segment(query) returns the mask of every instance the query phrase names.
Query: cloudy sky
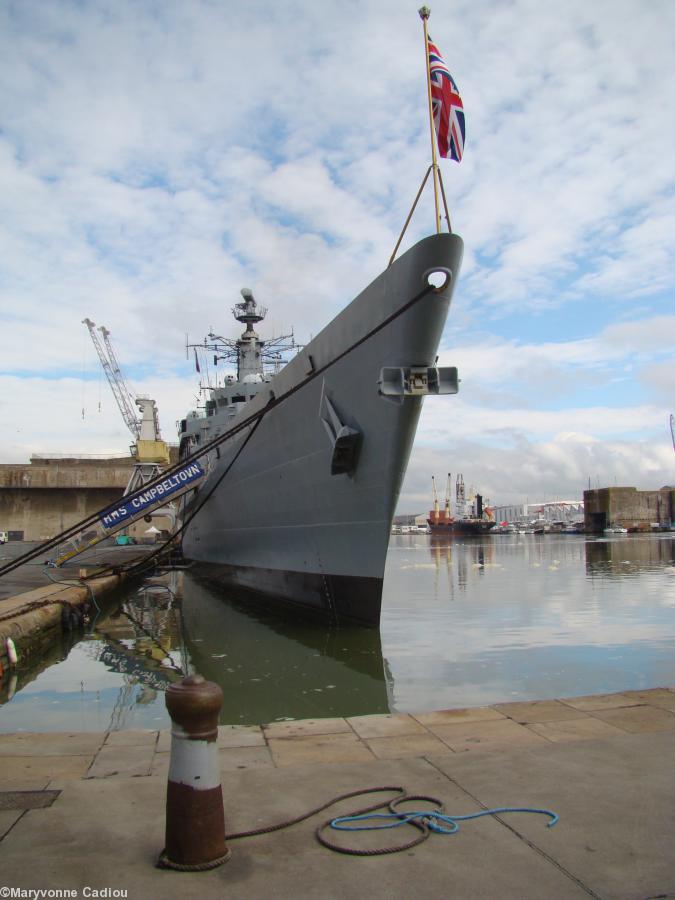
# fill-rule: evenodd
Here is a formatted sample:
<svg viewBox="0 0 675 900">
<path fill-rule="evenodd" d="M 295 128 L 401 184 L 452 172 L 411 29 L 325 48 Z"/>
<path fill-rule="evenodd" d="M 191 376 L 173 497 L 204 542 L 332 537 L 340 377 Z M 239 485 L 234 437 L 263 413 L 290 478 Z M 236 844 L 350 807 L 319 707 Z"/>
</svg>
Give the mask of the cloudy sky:
<svg viewBox="0 0 675 900">
<path fill-rule="evenodd" d="M 109 328 L 130 386 L 157 399 L 165 438 L 174 441 L 176 420 L 195 404 L 196 374 L 184 351 L 186 331 L 197 341 L 212 327 L 233 337 L 240 331 L 229 312 L 245 284 L 269 307 L 268 331 L 294 331 L 301 343 L 317 332 L 384 268 L 430 158 L 422 29 L 415 4 L 396 0 L 256 0 L 243 4 L 227 0 L 7 0 L 0 4 L 0 416 L 0 462 L 27 461 L 33 452 L 123 452 L 131 442 L 81 320 L 86 316 Z M 563 5 L 530 0 L 458 0 L 433 6 L 429 28 L 462 92 L 468 126 L 464 161 L 441 163 L 455 230 L 465 239 L 465 262 L 442 343 L 441 363 L 459 366 L 460 394 L 426 401 L 399 511 L 420 511 L 428 505 L 431 474 L 461 473 L 495 503 L 578 497 L 586 486 L 624 484 L 653 489 L 675 481 L 668 415 L 675 410 L 675 165 L 675 68 L 672 58 L 675 11 L 673 0 L 573 0 Z M 433 200 L 429 192 L 412 224 L 408 244 L 433 230 Z"/>
</svg>

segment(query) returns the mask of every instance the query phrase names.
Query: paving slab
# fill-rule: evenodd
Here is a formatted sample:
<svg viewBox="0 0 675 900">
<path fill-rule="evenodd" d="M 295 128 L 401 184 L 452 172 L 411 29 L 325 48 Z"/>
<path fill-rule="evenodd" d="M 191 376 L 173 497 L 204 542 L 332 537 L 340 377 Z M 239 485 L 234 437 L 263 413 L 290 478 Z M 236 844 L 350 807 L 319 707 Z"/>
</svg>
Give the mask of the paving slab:
<svg viewBox="0 0 675 900">
<path fill-rule="evenodd" d="M 569 698 L 564 698 L 561 702 L 568 706 L 584 711 L 591 711 L 601 709 L 612 708 L 635 705 L 635 701 L 629 697 L 624 693 L 614 693 L 612 694 L 606 694 L 592 695 Z"/>
<path fill-rule="evenodd" d="M 260 747 L 235 747 L 219 751 L 219 761 L 221 773 L 246 769 L 251 768 L 272 767 L 274 764 L 270 749 L 266 746 Z"/>
<path fill-rule="evenodd" d="M 119 730 L 107 733 L 105 743 L 105 748 L 114 748 L 136 746 L 150 747 L 154 748 L 157 742 L 159 732 L 151 730 Z"/>
<path fill-rule="evenodd" d="M 217 744 L 220 749 L 228 748 L 249 747 L 264 747 L 266 744 L 262 728 L 259 726 L 250 726 L 228 725 L 218 727 L 218 733 Z"/>
<path fill-rule="evenodd" d="M 370 739 L 365 742 L 376 757 L 384 759 L 396 759 L 408 757 L 419 757 L 448 752 L 448 747 L 438 738 L 431 734 L 405 735 L 397 737 L 380 738 Z"/>
<path fill-rule="evenodd" d="M 409 714 L 384 714 L 382 715 L 371 715 L 348 718 L 348 723 L 360 737 L 366 739 L 384 737 L 390 737 L 413 734 L 426 734 L 426 729 Z"/>
<path fill-rule="evenodd" d="M 63 756 L 72 755 L 79 756 L 96 753 L 102 746 L 106 736 L 104 732 L 96 733 L 91 732 L 83 733 L 22 733 L 0 735 L 0 758 L 22 756 Z"/>
<path fill-rule="evenodd" d="M 675 892 L 675 853 L 672 846 L 675 829 L 675 779 L 672 772 L 675 755 L 675 732 L 652 734 L 624 735 L 609 739 L 526 748 L 501 754 L 492 765 L 488 756 L 467 754 L 430 760 L 472 796 L 487 806 L 518 805 L 550 808 L 561 816 L 554 829 L 540 828 L 538 822 L 522 816 L 516 824 L 511 815 L 503 820 L 541 853 L 553 859 L 599 897 L 615 900 L 668 896 Z"/>
<path fill-rule="evenodd" d="M 337 734 L 302 737 L 291 740 L 283 738 L 269 740 L 269 746 L 275 765 L 281 767 L 297 765 L 307 763 L 341 763 L 366 761 L 374 759 L 373 753 L 352 733 L 339 733 Z"/>
<path fill-rule="evenodd" d="M 647 705 L 594 711 L 593 715 L 616 727 L 632 733 L 643 732 L 655 732 L 675 730 L 675 714 L 660 708 Z"/>
<path fill-rule="evenodd" d="M 39 783 L 55 778 L 80 778 L 85 775 L 92 761 L 92 755 L 84 756 L 68 755 L 70 756 L 3 756 L 0 766 L 0 781 L 10 784 L 28 783 L 32 781 Z M 14 790 L 20 789 L 14 786 Z"/>
<path fill-rule="evenodd" d="M 571 709 L 559 700 L 551 700 L 547 701 L 516 702 L 501 704 L 496 704 L 492 707 L 506 716 L 521 724 L 527 724 L 539 722 L 558 721 L 566 719 L 578 718 L 580 714 L 578 710 Z"/>
<path fill-rule="evenodd" d="M 656 688 L 643 691 L 629 691 L 623 692 L 634 702 L 639 702 L 671 710 L 675 710 L 675 691 L 667 688 Z"/>
<path fill-rule="evenodd" d="M 344 718 L 327 718 L 325 719 L 307 719 L 284 722 L 276 722 L 264 726 L 263 730 L 266 737 L 271 738 L 291 738 L 291 737 L 351 732 L 351 727 Z"/>
<path fill-rule="evenodd" d="M 433 725 L 429 727 L 430 731 L 441 739 L 453 751 L 458 752 L 478 749 L 482 750 L 499 748 L 509 746 L 545 743 L 546 739 L 526 727 L 509 720 L 495 721 L 469 722 L 451 725 Z"/>
<path fill-rule="evenodd" d="M 128 776 L 147 776 L 150 772 L 154 754 L 153 746 L 135 745 L 115 747 L 104 747 L 96 756 L 87 772 L 87 778 L 91 779 L 106 778 L 123 775 Z"/>
<path fill-rule="evenodd" d="M 504 719 L 507 717 L 492 707 L 475 707 L 477 708 L 453 709 L 442 710 L 433 712 L 416 713 L 412 714 L 413 719 L 426 726 L 438 724 L 454 724 L 464 722 L 469 722 Z"/>
<path fill-rule="evenodd" d="M 579 740 L 588 740 L 624 734 L 627 732 L 597 718 L 586 717 L 575 719 L 532 724 L 525 727 L 552 742 L 561 742 Z"/>
<path fill-rule="evenodd" d="M 35 774 L 29 776 L 7 777 L 4 771 L 2 763 L 0 765 L 0 791 L 28 791 L 43 790 L 47 788 L 50 782 L 52 776 Z"/>
</svg>

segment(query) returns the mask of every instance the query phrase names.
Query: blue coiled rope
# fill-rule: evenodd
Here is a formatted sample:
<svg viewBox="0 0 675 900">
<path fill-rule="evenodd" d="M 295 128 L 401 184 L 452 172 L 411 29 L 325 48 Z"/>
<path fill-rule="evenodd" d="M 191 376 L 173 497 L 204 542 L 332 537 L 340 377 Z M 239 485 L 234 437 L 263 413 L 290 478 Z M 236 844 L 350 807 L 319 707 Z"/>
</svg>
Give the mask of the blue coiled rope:
<svg viewBox="0 0 675 900">
<path fill-rule="evenodd" d="M 551 820 L 548 827 L 555 825 L 558 820 L 557 814 L 547 809 L 524 807 L 505 807 L 483 810 L 473 814 L 451 816 L 444 813 L 443 803 L 439 798 L 429 795 L 408 793 L 404 787 L 399 785 L 386 785 L 353 790 L 335 797 L 310 810 L 291 819 L 254 829 L 227 833 L 228 841 L 276 832 L 304 821 L 340 801 L 370 794 L 395 793 L 391 800 L 381 800 L 355 810 L 349 815 L 328 819 L 315 830 L 316 840 L 325 847 L 335 852 L 356 856 L 372 856 L 396 853 L 416 847 L 428 838 L 431 833 L 454 834 L 459 830 L 458 822 L 490 815 L 513 812 L 523 812 L 547 815 Z M 349 847 L 329 839 L 330 830 L 343 831 L 374 831 L 394 828 L 403 825 L 409 825 L 416 836 L 396 846 L 365 848 Z M 423 810 L 399 810 L 399 805 L 420 802 L 432 804 L 435 808 Z M 389 820 L 386 824 L 354 825 L 347 823 L 364 822 L 377 819 Z M 387 808 L 389 812 L 376 812 Z"/>
<path fill-rule="evenodd" d="M 546 824 L 550 828 L 556 824 L 559 818 L 552 810 L 524 807 L 500 807 L 463 815 L 448 815 L 438 811 L 428 810 L 405 812 L 375 813 L 338 817 L 332 820 L 330 824 L 335 830 L 352 831 L 378 830 L 395 828 L 404 825 L 418 822 L 424 825 L 431 831 L 438 834 L 453 834 L 459 831 L 459 822 L 504 813 L 526 813 L 541 814 L 550 817 L 551 821 Z M 391 820 L 387 823 L 366 825 L 355 825 L 347 824 L 353 822 L 375 820 Z"/>
</svg>

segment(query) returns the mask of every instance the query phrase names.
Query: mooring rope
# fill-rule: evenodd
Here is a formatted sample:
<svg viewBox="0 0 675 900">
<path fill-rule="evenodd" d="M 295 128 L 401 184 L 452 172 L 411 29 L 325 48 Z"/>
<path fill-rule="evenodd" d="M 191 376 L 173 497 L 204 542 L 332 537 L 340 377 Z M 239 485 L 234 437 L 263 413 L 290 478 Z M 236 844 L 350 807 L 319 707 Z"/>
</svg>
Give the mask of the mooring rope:
<svg viewBox="0 0 675 900">
<path fill-rule="evenodd" d="M 328 849 L 348 855 L 371 856 L 396 853 L 417 846 L 428 838 L 431 833 L 450 835 L 459 832 L 459 822 L 483 817 L 516 812 L 546 815 L 552 820 L 546 826 L 553 827 L 559 819 L 557 814 L 547 809 L 531 807 L 499 807 L 462 815 L 451 815 L 444 813 L 444 803 L 434 796 L 407 793 L 406 787 L 389 785 L 361 789 L 338 795 L 325 803 L 291 819 L 260 828 L 226 834 L 227 841 L 267 834 L 290 827 L 308 819 L 341 801 L 363 795 L 395 791 L 396 796 L 388 801 L 381 801 L 355 811 L 347 815 L 329 819 L 320 825 L 315 832 L 316 839 Z M 392 846 L 370 849 L 351 847 L 334 842 L 327 837 L 328 829 L 340 831 L 375 831 L 394 828 L 408 824 L 421 832 L 407 842 Z M 429 802 L 435 805 L 435 809 L 404 811 L 399 809 L 400 804 L 414 802 Z M 365 822 L 373 820 L 383 820 L 383 824 L 359 825 L 350 825 L 351 822 Z M 376 812 L 385 809 L 389 812 Z"/>
</svg>

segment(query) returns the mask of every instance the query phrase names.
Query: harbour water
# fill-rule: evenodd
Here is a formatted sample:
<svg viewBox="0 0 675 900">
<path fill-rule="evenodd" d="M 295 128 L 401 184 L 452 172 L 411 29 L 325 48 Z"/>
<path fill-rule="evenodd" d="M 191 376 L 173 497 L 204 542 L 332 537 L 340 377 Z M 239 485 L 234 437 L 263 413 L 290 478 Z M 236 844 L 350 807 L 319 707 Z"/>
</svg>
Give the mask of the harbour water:
<svg viewBox="0 0 675 900">
<path fill-rule="evenodd" d="M 380 630 L 332 628 L 311 621 L 289 622 L 285 617 L 248 606 L 189 576 L 174 578 L 168 587 L 137 584 L 120 603 L 102 611 L 87 630 L 54 647 L 34 670 L 4 681 L 0 701 L 0 732 L 162 728 L 168 725 L 163 690 L 186 671 L 196 671 L 220 684 L 225 695 L 222 723 L 253 724 L 296 718 L 361 715 L 483 705 L 503 701 L 567 697 L 675 684 L 675 551 L 672 534 L 622 535 L 607 537 L 514 534 L 460 540 L 419 535 L 392 536 L 388 555 Z"/>
</svg>

